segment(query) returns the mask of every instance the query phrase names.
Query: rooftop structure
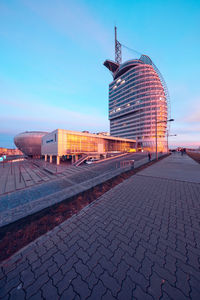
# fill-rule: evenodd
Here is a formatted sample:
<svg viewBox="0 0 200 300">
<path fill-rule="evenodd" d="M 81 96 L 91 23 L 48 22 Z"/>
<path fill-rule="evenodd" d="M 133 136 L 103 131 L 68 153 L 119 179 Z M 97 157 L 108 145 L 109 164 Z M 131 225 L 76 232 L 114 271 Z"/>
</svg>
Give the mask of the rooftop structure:
<svg viewBox="0 0 200 300">
<path fill-rule="evenodd" d="M 169 102 L 169 98 L 167 88 L 163 78 L 161 74 L 153 62 L 147 55 L 143 55 L 138 59 L 133 59 L 122 63 L 118 63 L 122 60 L 118 57 L 116 61 L 106 60 L 103 64 L 112 72 L 113 80 L 109 85 L 109 109 L 110 131 L 111 135 L 125 138 L 136 139 L 140 146 L 148 150 L 154 150 L 156 145 L 156 128 L 157 126 L 158 148 L 161 151 L 165 151 L 166 147 L 166 134 Z"/>
</svg>

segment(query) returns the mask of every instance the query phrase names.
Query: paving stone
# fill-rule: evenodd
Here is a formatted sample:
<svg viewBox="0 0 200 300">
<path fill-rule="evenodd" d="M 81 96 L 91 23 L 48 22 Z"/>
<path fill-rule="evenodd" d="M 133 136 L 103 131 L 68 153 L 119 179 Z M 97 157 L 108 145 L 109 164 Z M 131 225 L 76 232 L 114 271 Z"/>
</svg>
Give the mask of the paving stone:
<svg viewBox="0 0 200 300">
<path fill-rule="evenodd" d="M 199 295 L 200 295 L 199 291 L 195 288 L 192 288 L 191 292 L 190 293 L 190 299 L 195 300 L 199 300 Z"/>
<path fill-rule="evenodd" d="M 30 252 L 26 255 L 28 256 L 26 256 L 30 264 L 32 264 L 34 262 L 38 260 L 38 255 L 33 251 Z"/>
<path fill-rule="evenodd" d="M 87 278 L 90 274 L 91 272 L 87 265 L 84 265 L 80 259 L 74 266 L 74 267 L 76 271 L 76 273 L 77 273 L 81 276 L 83 280 L 87 280 Z"/>
<path fill-rule="evenodd" d="M 47 249 L 45 254 L 41 256 L 41 260 L 42 264 L 48 260 L 52 258 L 52 256 L 56 255 L 58 251 L 56 247 L 52 247 L 54 248 L 50 248 L 47 252 Z"/>
<path fill-rule="evenodd" d="M 134 270 L 138 272 L 141 267 L 141 263 L 138 262 L 135 258 L 131 256 L 126 253 L 123 257 L 123 259 L 129 267 L 134 269 Z"/>
<path fill-rule="evenodd" d="M 84 281 L 82 279 L 80 275 L 78 275 L 72 282 L 73 290 L 79 295 L 81 299 L 86 299 L 90 296 L 91 292 L 92 291 L 88 288 L 88 284 Z"/>
<path fill-rule="evenodd" d="M 93 287 L 90 297 L 91 300 L 101 299 L 104 294 L 105 294 L 107 290 L 101 281 L 100 279 L 97 284 Z"/>
<path fill-rule="evenodd" d="M 58 272 L 58 267 L 56 263 L 54 264 L 47 268 L 49 269 L 47 269 L 48 273 L 49 277 L 50 277 L 54 274 Z"/>
<path fill-rule="evenodd" d="M 95 269 L 94 268 L 99 262 L 102 257 L 99 252 L 95 252 L 97 253 L 94 253 L 92 257 L 88 259 L 87 264 L 87 265 L 90 269 L 91 270 Z"/>
<path fill-rule="evenodd" d="M 113 277 L 117 280 L 119 284 L 124 281 L 127 276 L 127 273 L 130 267 L 129 268 L 129 264 L 128 266 L 125 261 L 122 261 L 118 266 L 117 270 L 116 271 L 113 275 Z"/>
<path fill-rule="evenodd" d="M 76 256 L 83 261 L 84 264 L 88 264 L 86 263 L 90 260 L 90 256 L 86 253 L 88 252 L 85 251 L 81 248 L 76 251 Z"/>
<path fill-rule="evenodd" d="M 160 299 L 162 295 L 162 288 L 161 288 L 163 283 L 164 283 L 160 276 L 159 276 L 155 273 L 153 273 L 150 278 L 149 281 L 149 286 L 147 290 L 149 294 L 153 296 L 154 299 Z"/>
<path fill-rule="evenodd" d="M 9 299 L 16 300 L 21 300 L 25 299 L 25 293 L 23 289 L 21 289 L 15 288 L 13 289 L 9 292 L 10 296 Z"/>
<path fill-rule="evenodd" d="M 42 286 L 41 291 L 42 289 L 42 294 L 45 300 L 46 299 L 59 299 L 59 297 L 57 289 L 53 285 L 51 280 L 50 279 L 47 283 Z"/>
<path fill-rule="evenodd" d="M 32 272 L 30 268 L 27 269 L 21 272 L 21 279 L 23 287 L 23 289 L 25 289 L 35 281 L 34 273 Z"/>
<path fill-rule="evenodd" d="M 147 289 L 149 285 L 149 281 L 146 279 L 144 275 L 132 269 L 129 269 L 127 273 L 127 276 L 129 276 L 133 283 L 140 286 L 145 292 L 146 290 Z"/>
<path fill-rule="evenodd" d="M 17 288 L 17 287 L 22 285 L 21 281 L 20 280 L 19 276 L 18 276 L 14 278 L 12 278 L 8 283 L 7 281 L 5 285 L 3 285 L 3 286 L 0 290 L 0 297 L 2 297 L 2 298 L 6 296 L 13 288 Z M 5 281 L 4 282 L 5 284 Z"/>
<path fill-rule="evenodd" d="M 60 268 L 63 274 L 63 275 L 69 272 L 73 268 L 74 264 L 78 262 L 79 260 L 76 255 L 73 255 L 73 256 L 68 259 L 67 259 L 65 264 L 60 267 L 62 268 Z"/>
<path fill-rule="evenodd" d="M 38 300 L 43 299 L 41 290 L 38 291 L 38 292 L 29 298 L 26 299 L 33 300 Z"/>
<path fill-rule="evenodd" d="M 175 275 L 172 275 L 167 269 L 161 268 L 157 265 L 154 265 L 153 268 L 153 272 L 157 273 L 157 275 L 161 277 L 164 280 L 168 280 L 169 283 L 173 285 L 175 285 L 176 279 Z"/>
<path fill-rule="evenodd" d="M 31 267 L 33 271 L 37 269 L 42 265 L 40 259 L 39 258 L 31 264 Z"/>
<path fill-rule="evenodd" d="M 63 279 L 63 275 L 61 269 L 58 270 L 57 268 L 56 274 L 55 272 L 53 275 L 49 275 L 49 276 L 52 280 L 54 285 L 56 286 L 58 282 L 59 282 Z"/>
<path fill-rule="evenodd" d="M 110 290 L 113 296 L 116 297 L 121 287 L 121 284 L 118 284 L 118 282 L 113 277 L 112 278 L 106 270 L 100 277 L 101 280 L 105 287 Z"/>
<path fill-rule="evenodd" d="M 162 297 L 161 295 L 160 300 L 173 300 L 167 293 L 163 291 L 162 293 Z"/>
<path fill-rule="evenodd" d="M 166 292 L 172 299 L 183 300 L 189 299 L 188 298 L 189 295 L 185 296 L 183 292 L 180 290 L 172 286 L 171 286 L 166 280 L 162 286 L 162 290 Z"/>
<path fill-rule="evenodd" d="M 181 269 L 177 269 L 176 274 L 176 287 L 182 291 L 186 296 L 189 296 L 190 291 L 189 278 L 188 274 L 184 273 Z"/>
<path fill-rule="evenodd" d="M 66 263 L 66 259 L 64 255 L 60 252 L 56 252 L 53 256 L 53 260 L 57 263 L 56 264 L 58 267 L 59 268 Z"/>
<path fill-rule="evenodd" d="M 34 270 L 34 274 L 35 278 L 39 278 L 42 274 L 47 273 L 48 268 L 53 265 L 55 264 L 55 263 L 52 258 L 51 258 L 47 260 L 40 265 L 39 268 L 38 268 Z"/>
<path fill-rule="evenodd" d="M 118 248 L 114 253 L 114 254 L 111 259 L 111 262 L 117 266 L 118 266 L 118 265 L 122 260 L 122 259 L 125 254 L 125 253 L 122 249 Z"/>
<path fill-rule="evenodd" d="M 74 291 L 73 290 L 72 286 L 71 285 L 67 288 L 69 289 L 64 290 L 60 298 L 58 299 L 62 300 L 75 299 L 76 296 Z"/>
<path fill-rule="evenodd" d="M 59 296 L 60 294 L 61 296 L 65 289 L 68 289 L 73 279 L 77 277 L 78 275 L 75 271 L 73 267 L 69 272 L 65 273 L 65 274 L 61 280 L 56 284 L 56 287 L 58 288 Z"/>
<path fill-rule="evenodd" d="M 92 290 L 94 286 L 98 283 L 98 279 L 95 274 L 94 272 L 91 272 L 87 279 L 88 286 L 90 290 Z"/>
<path fill-rule="evenodd" d="M 50 280 L 48 276 L 47 272 L 38 277 L 36 281 L 31 285 L 26 288 L 26 290 L 27 298 L 28 298 L 34 295 L 39 291 L 42 286 Z"/>
<path fill-rule="evenodd" d="M 128 299 L 133 299 L 132 295 L 134 290 L 136 286 L 135 285 L 130 279 L 128 276 L 127 276 L 124 281 L 122 281 L 121 289 L 120 290 L 117 296 L 117 299 L 121 300 Z"/>
<path fill-rule="evenodd" d="M 110 290 L 107 290 L 105 294 L 103 295 L 101 299 L 104 300 L 115 300 L 116 298 L 117 297 L 113 297 Z"/>
<path fill-rule="evenodd" d="M 28 268 L 29 266 L 27 261 L 25 261 L 23 262 L 18 265 L 14 264 L 15 266 L 15 268 L 11 271 L 6 274 L 6 278 L 8 282 L 11 280 L 13 280 L 18 277 L 20 272 Z"/>
<path fill-rule="evenodd" d="M 104 273 L 104 269 L 102 268 L 100 264 L 99 264 L 95 265 L 95 267 L 93 268 L 93 272 L 94 272 L 97 278 L 101 278 L 99 277 Z"/>
<path fill-rule="evenodd" d="M 140 274 L 141 272 L 145 277 L 148 281 L 152 273 L 153 262 L 152 262 L 147 258 L 149 257 L 145 257 L 143 261 L 142 262 L 140 270 Z"/>
<path fill-rule="evenodd" d="M 114 276 L 113 275 L 117 270 L 116 264 L 115 266 L 110 260 L 107 260 L 103 255 L 102 257 L 99 261 L 99 265 L 103 268 L 101 269 L 107 270 L 110 276 Z"/>
<path fill-rule="evenodd" d="M 136 285 L 136 287 L 133 292 L 133 299 L 136 299 L 141 300 L 139 299 L 148 300 L 153 300 L 154 298 L 150 295 L 143 291 L 141 287 L 138 285 Z"/>
</svg>

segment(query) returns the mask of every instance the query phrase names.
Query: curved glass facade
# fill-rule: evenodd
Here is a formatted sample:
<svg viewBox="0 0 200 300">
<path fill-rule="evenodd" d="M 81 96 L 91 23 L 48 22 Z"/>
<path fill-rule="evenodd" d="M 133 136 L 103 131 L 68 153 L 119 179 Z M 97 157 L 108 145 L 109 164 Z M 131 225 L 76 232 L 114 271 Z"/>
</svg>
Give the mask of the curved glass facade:
<svg viewBox="0 0 200 300">
<path fill-rule="evenodd" d="M 156 123 L 157 127 L 158 147 L 159 151 L 165 151 L 166 145 L 166 138 L 165 140 L 167 126 L 168 110 L 166 90 L 164 85 L 161 79 L 160 74 L 148 56 L 142 55 L 140 59 L 128 61 L 120 65 L 113 75 L 114 80 L 109 86 L 109 109 L 110 131 L 110 135 L 132 139 L 136 139 L 142 148 L 154 151 L 155 147 L 156 131 Z"/>
</svg>

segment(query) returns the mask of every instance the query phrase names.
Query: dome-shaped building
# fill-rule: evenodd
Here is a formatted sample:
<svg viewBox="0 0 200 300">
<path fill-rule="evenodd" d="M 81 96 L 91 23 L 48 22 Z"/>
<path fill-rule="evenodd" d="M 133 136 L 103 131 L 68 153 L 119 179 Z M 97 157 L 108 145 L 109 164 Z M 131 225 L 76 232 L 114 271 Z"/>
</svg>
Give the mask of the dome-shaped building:
<svg viewBox="0 0 200 300">
<path fill-rule="evenodd" d="M 157 126 L 158 150 L 161 151 L 166 151 L 166 136 L 168 112 L 168 102 L 169 100 L 167 88 L 161 74 L 149 57 L 145 55 L 141 55 L 139 59 L 130 60 L 123 63 L 122 64 L 108 60 L 103 63 L 112 72 L 113 80 L 109 86 L 109 107 L 110 135 L 137 140 L 139 145 L 144 149 L 154 151 L 156 144 L 156 124 Z"/>
<path fill-rule="evenodd" d="M 14 142 L 18 149 L 22 151 L 25 155 L 33 157 L 37 157 L 41 156 L 41 151 L 42 137 L 48 133 L 49 132 L 32 131 L 28 131 L 19 134 L 14 137 Z"/>
</svg>

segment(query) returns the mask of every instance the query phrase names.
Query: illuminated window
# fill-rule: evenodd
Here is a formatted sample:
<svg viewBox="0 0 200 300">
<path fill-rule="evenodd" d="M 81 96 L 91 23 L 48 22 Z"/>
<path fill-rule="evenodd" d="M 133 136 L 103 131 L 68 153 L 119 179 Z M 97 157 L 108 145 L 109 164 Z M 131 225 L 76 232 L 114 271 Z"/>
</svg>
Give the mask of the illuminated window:
<svg viewBox="0 0 200 300">
<path fill-rule="evenodd" d="M 124 84 L 125 82 L 125 80 L 122 80 L 120 84 Z"/>
<path fill-rule="evenodd" d="M 121 78 L 120 78 L 115 82 L 117 83 L 121 82 Z"/>
<path fill-rule="evenodd" d="M 117 88 L 117 85 L 114 85 L 113 90 Z"/>
</svg>

